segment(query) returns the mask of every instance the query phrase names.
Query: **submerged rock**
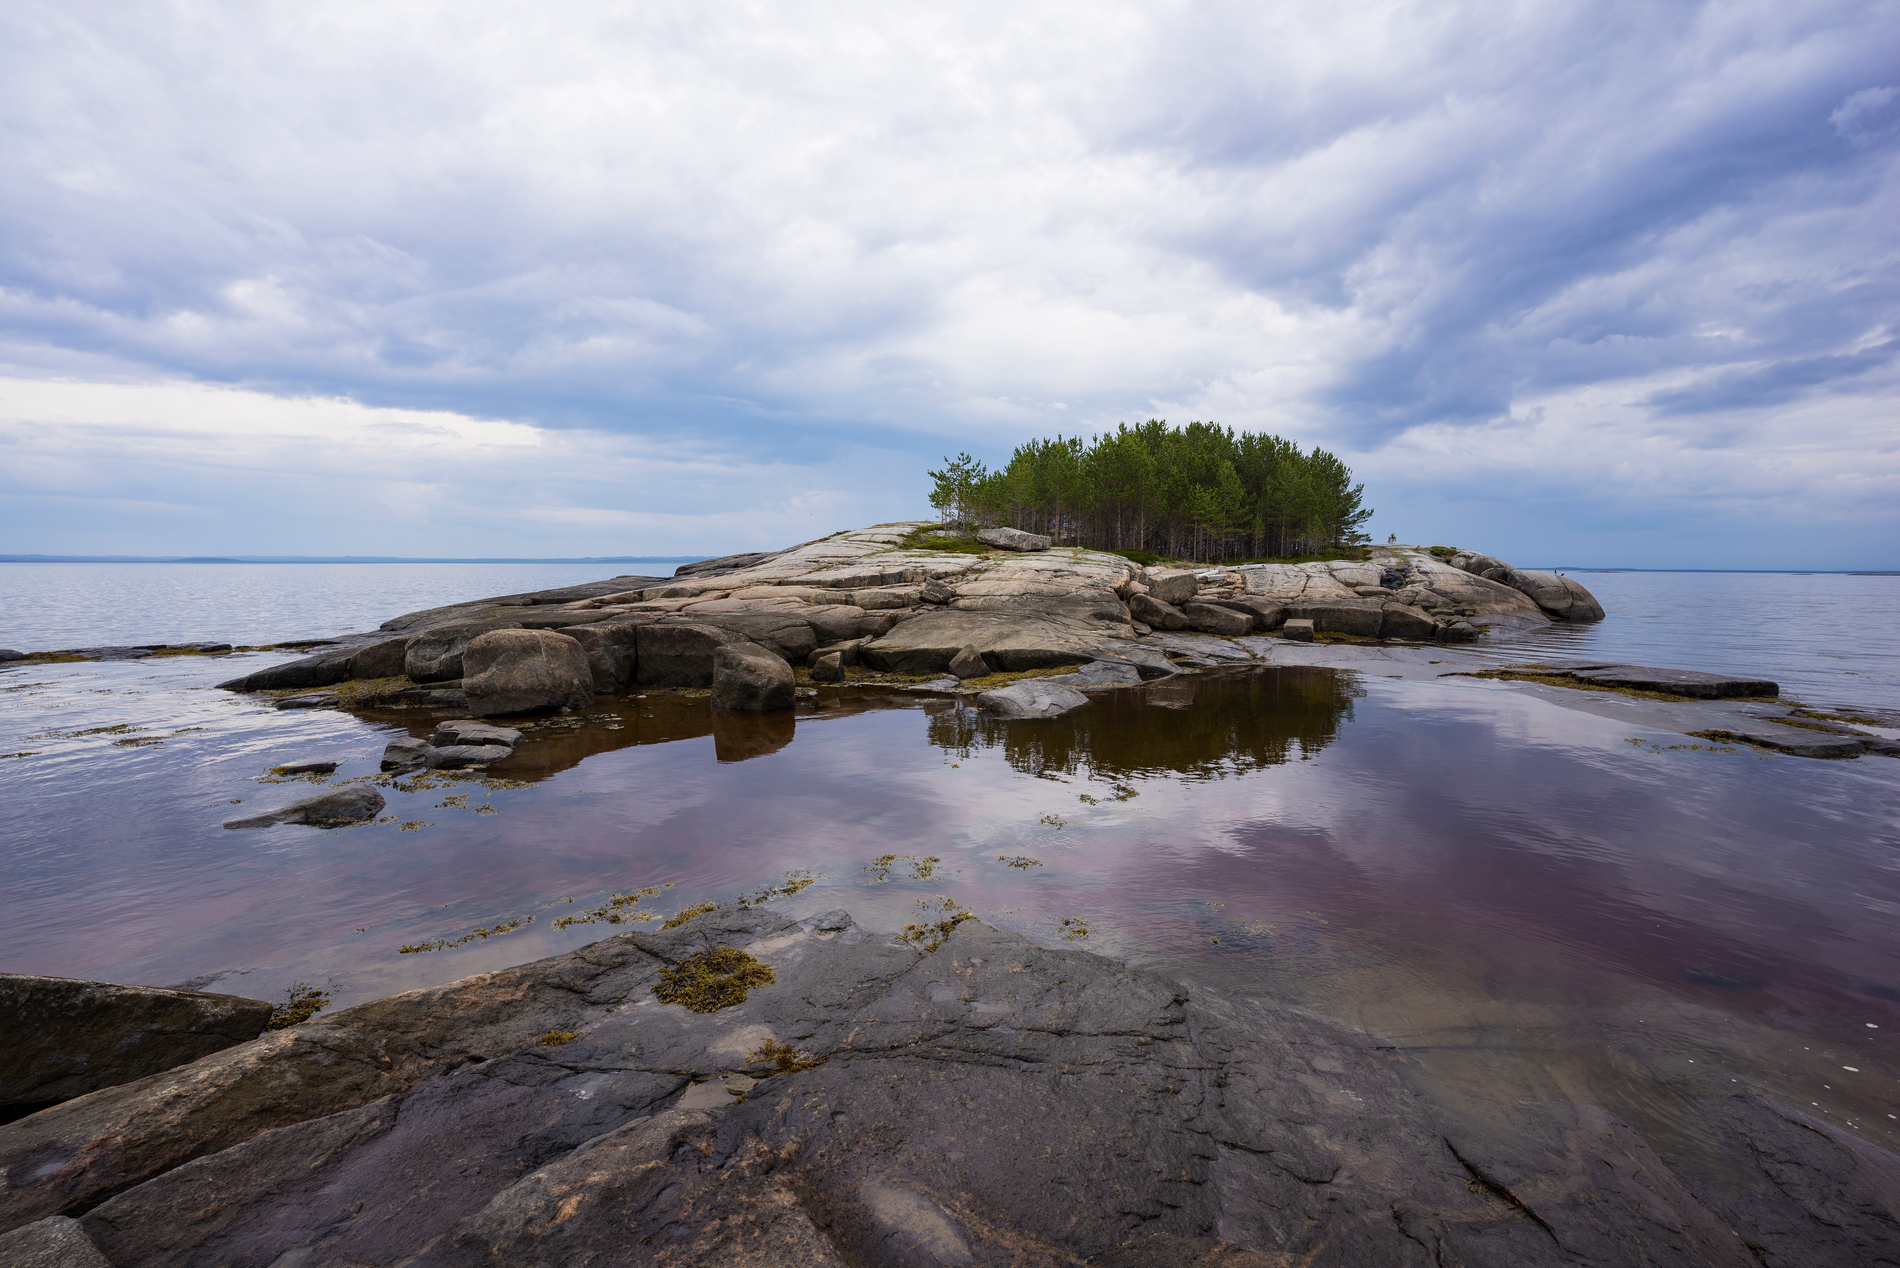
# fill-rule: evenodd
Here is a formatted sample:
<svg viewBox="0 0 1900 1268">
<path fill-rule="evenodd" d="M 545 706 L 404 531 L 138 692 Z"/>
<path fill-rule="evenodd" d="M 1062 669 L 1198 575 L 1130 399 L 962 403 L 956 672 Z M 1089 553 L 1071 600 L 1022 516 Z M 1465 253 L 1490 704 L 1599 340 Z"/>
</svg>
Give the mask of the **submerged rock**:
<svg viewBox="0 0 1900 1268">
<path fill-rule="evenodd" d="M 390 740 L 386 746 L 380 762 L 380 769 L 384 771 L 403 770 L 421 766 L 432 745 L 428 740 L 404 736 Z"/>
<path fill-rule="evenodd" d="M 1626 665 L 1593 665 L 1555 668 L 1549 671 L 1553 676 L 1573 678 L 1581 682 L 1709 699 L 1768 697 L 1778 696 L 1778 684 L 1769 680 L 1678 669 L 1663 669 Z"/>
<path fill-rule="evenodd" d="M 384 809 L 385 800 L 379 791 L 366 784 L 346 784 L 328 789 L 315 796 L 297 801 L 275 810 L 228 821 L 222 825 L 227 829 L 249 829 L 285 824 L 300 824 L 323 828 L 337 827 L 371 820 Z"/>
<path fill-rule="evenodd" d="M 207 992 L 123 985 L 53 977 L 0 973 L 0 1016 L 6 1019 L 7 1039 L 0 1047 L 0 1115 L 52 1104 L 158 1073 L 257 1037 L 272 1016 L 269 1002 Z"/>
</svg>

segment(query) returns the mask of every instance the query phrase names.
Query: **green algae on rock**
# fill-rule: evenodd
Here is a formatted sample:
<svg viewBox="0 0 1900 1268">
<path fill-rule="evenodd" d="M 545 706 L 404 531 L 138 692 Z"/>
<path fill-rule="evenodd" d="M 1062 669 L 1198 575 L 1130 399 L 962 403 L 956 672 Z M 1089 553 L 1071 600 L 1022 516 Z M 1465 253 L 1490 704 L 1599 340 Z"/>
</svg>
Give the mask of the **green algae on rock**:
<svg viewBox="0 0 1900 1268">
<path fill-rule="evenodd" d="M 661 981 L 652 987 L 652 993 L 664 1003 L 679 1004 L 694 1012 L 708 1013 L 743 1003 L 751 989 L 774 982 L 775 974 L 771 966 L 736 948 L 722 946 L 712 948 L 660 970 Z"/>
</svg>

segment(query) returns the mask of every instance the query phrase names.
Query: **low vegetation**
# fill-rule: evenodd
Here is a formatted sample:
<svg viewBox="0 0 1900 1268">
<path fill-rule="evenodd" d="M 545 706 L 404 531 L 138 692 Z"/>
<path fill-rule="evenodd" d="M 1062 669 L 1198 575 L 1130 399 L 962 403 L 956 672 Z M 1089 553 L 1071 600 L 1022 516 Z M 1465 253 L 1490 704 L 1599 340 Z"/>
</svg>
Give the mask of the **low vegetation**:
<svg viewBox="0 0 1900 1268">
<path fill-rule="evenodd" d="M 744 1002 L 751 989 L 774 982 L 775 974 L 771 967 L 747 953 L 732 947 L 714 947 L 660 970 L 661 981 L 652 988 L 652 993 L 664 1003 L 679 1004 L 695 1012 L 709 1013 Z"/>
</svg>

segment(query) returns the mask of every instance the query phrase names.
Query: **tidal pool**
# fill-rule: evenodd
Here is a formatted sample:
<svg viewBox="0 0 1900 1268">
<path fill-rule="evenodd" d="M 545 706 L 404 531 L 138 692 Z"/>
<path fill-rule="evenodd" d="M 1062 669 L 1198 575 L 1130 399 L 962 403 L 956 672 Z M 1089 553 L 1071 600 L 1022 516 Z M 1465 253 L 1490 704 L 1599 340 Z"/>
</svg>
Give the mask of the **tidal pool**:
<svg viewBox="0 0 1900 1268">
<path fill-rule="evenodd" d="M 1606 720 L 1485 680 L 1397 681 L 1314 667 L 1201 673 L 1100 696 L 1089 709 L 1056 721 L 996 723 L 948 699 L 829 690 L 780 717 L 735 718 L 688 694 L 619 697 L 580 717 L 540 719 L 516 756 L 479 777 L 386 780 L 387 821 L 350 829 L 222 830 L 222 820 L 310 792 L 309 783 L 259 781 L 267 767 L 298 757 L 341 759 L 335 780 L 370 777 L 391 734 L 427 734 L 438 714 L 285 713 L 208 687 L 237 671 L 228 663 L 183 657 L 169 662 L 35 666 L 0 672 L 0 751 L 32 754 L 0 760 L 0 968 L 276 996 L 299 980 L 334 986 L 338 1005 L 550 955 L 705 901 L 765 900 L 796 916 L 843 906 L 867 927 L 894 930 L 960 910 L 1049 946 L 1075 944 L 1237 995 L 1289 1002 L 1373 1033 L 1427 1065 L 1444 1097 L 1475 1113 L 1546 1099 L 1600 1103 L 1637 1125 L 1665 1154 L 1699 1147 L 1698 1096 L 1746 1084 L 1893 1146 L 1900 1141 L 1900 1087 L 1891 1046 L 1900 1021 L 1900 760 L 1824 762 L 1707 745 Z"/>
</svg>

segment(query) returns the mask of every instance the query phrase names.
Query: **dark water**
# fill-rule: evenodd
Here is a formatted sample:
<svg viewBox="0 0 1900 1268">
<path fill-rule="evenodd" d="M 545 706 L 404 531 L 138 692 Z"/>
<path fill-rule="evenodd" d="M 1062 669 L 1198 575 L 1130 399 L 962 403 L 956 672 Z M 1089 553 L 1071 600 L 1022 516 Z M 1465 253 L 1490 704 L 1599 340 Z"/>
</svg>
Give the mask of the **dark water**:
<svg viewBox="0 0 1900 1268">
<path fill-rule="evenodd" d="M 1048 722 L 993 723 L 947 701 L 829 695 L 776 719 L 716 717 L 702 698 L 621 698 L 580 719 L 550 720 L 483 781 L 400 781 L 387 788 L 389 821 L 345 830 L 222 831 L 222 819 L 306 793 L 306 785 L 256 782 L 267 766 L 307 755 L 344 759 L 338 779 L 368 775 L 391 733 L 428 731 L 431 717 L 280 713 L 209 688 L 230 664 L 185 660 L 0 671 L 1 750 L 36 753 L 0 761 L 0 968 L 161 984 L 233 969 L 216 987 L 269 998 L 299 979 L 338 984 L 338 1003 L 451 979 L 564 950 L 638 923 L 556 925 L 647 886 L 667 886 L 617 914 L 670 914 L 688 903 L 797 888 L 771 901 L 794 915 L 843 906 L 874 929 L 939 917 L 945 902 L 1050 946 L 1069 939 L 1238 994 L 1287 1000 L 1391 1038 L 1491 1099 L 1562 1094 L 1607 1103 L 1650 1131 L 1694 1141 L 1683 1094 L 1736 1080 L 1826 1113 L 1889 1146 L 1900 1140 L 1900 1066 L 1890 1048 L 1900 1021 L 1900 760 L 1825 762 L 1695 748 L 1472 678 L 1409 683 L 1306 668 L 1201 675 L 1103 697 L 1087 711 Z M 403 955 L 402 946 L 461 939 L 459 947 Z M 531 916 L 511 934 L 470 936 Z"/>
</svg>

